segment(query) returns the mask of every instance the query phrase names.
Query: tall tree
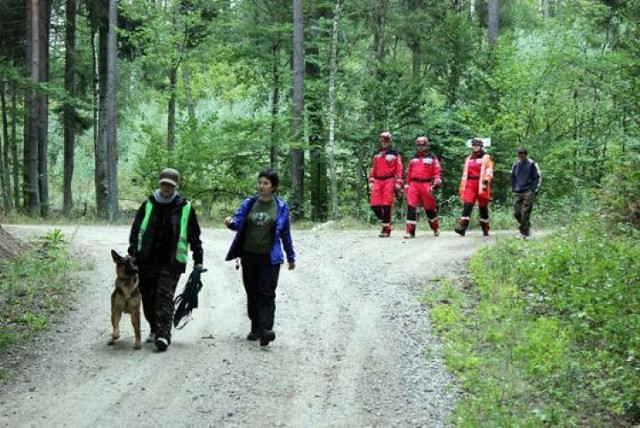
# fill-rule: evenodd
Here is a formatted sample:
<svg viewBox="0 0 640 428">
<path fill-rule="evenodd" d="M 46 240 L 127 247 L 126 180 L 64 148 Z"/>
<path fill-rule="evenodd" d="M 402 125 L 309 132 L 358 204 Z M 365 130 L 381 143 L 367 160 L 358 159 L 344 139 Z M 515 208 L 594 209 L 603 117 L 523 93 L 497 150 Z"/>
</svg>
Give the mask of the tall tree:
<svg viewBox="0 0 640 428">
<path fill-rule="evenodd" d="M 73 206 L 72 184 L 74 169 L 75 129 L 75 121 L 73 111 L 71 106 L 67 104 L 64 109 L 64 155 L 63 178 L 63 215 L 70 216 Z M 77 7 L 76 0 L 67 0 L 66 4 L 65 17 L 65 89 L 68 96 L 76 96 L 75 84 L 76 30 L 76 23 Z"/>
<path fill-rule="evenodd" d="M 25 109 L 24 144 L 24 185 L 23 194 L 27 213 L 35 217 L 41 213 L 38 173 L 38 123 L 40 110 L 37 103 L 36 88 L 40 75 L 40 37 L 39 33 L 41 28 L 40 22 L 40 0 L 29 0 L 28 5 L 28 19 L 27 24 L 29 37 L 27 45 L 27 67 L 30 84 L 26 90 L 24 103 Z"/>
<path fill-rule="evenodd" d="M 499 33 L 499 0 L 488 0 L 488 42 L 490 46 L 494 45 L 497 40 Z"/>
<path fill-rule="evenodd" d="M 292 167 L 292 187 L 294 195 L 294 199 L 292 205 L 292 217 L 294 220 L 303 218 L 304 212 L 304 121 L 303 117 L 304 105 L 304 31 L 303 8 L 303 0 L 293 0 L 293 41 L 294 45 L 293 60 L 293 94 L 294 106 L 293 113 L 294 145 L 291 149 Z"/>
<path fill-rule="evenodd" d="M 119 215 L 118 196 L 118 173 L 117 120 L 116 108 L 117 88 L 117 23 L 118 19 L 117 6 L 117 0 L 109 0 L 108 19 L 107 54 L 106 98 L 105 102 L 106 132 L 107 176 L 107 219 L 112 220 L 117 219 Z"/>
<path fill-rule="evenodd" d="M 107 73 L 108 43 L 108 4 L 101 0 L 92 0 L 89 4 L 89 13 L 92 29 L 92 58 L 94 58 L 94 100 L 94 175 L 96 206 L 97 217 L 107 219 L 109 214 L 108 208 L 107 159 L 106 126 Z M 97 53 L 94 40 L 97 35 Z"/>
<path fill-rule="evenodd" d="M 9 191 L 10 189 L 9 158 L 9 154 L 10 142 L 9 135 L 6 96 L 7 84 L 4 82 L 0 82 L 1 86 L 0 91 L 2 114 L 2 144 L 0 144 L 0 184 L 2 187 L 2 196 L 3 206 L 5 213 L 12 212 L 13 206 Z"/>
<path fill-rule="evenodd" d="M 36 95 L 38 114 L 38 184 L 40 204 L 40 216 L 47 216 L 49 212 L 48 151 L 49 97 L 45 91 L 38 91 Z M 42 84 L 49 81 L 49 49 L 51 10 L 51 0 L 40 0 L 39 38 L 40 38 L 38 54 L 40 58 L 39 75 L 39 82 Z"/>
<path fill-rule="evenodd" d="M 334 11 L 331 45 L 330 67 L 329 90 L 329 138 L 327 150 L 328 150 L 330 190 L 331 198 L 331 220 L 337 220 L 339 215 L 337 178 L 335 146 L 335 126 L 336 84 L 338 67 L 337 62 L 338 32 L 338 28 L 342 11 L 342 0 L 336 0 Z"/>
</svg>

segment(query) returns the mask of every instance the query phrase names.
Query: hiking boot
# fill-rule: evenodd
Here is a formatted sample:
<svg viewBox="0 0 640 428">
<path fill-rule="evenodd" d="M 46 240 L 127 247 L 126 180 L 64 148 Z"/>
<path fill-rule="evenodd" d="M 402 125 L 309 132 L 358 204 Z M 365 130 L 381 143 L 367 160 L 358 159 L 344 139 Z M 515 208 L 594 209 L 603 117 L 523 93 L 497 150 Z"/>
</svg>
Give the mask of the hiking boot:
<svg viewBox="0 0 640 428">
<path fill-rule="evenodd" d="M 261 335 L 259 331 L 255 331 L 253 330 L 249 332 L 246 337 L 248 341 L 255 341 L 260 339 L 261 337 Z"/>
<path fill-rule="evenodd" d="M 462 227 L 459 227 L 454 229 L 455 233 L 459 234 L 461 236 L 465 236 L 466 230 L 466 229 Z"/>
<path fill-rule="evenodd" d="M 145 342 L 148 343 L 154 343 L 156 338 L 155 333 L 151 332 L 145 339 Z"/>
<path fill-rule="evenodd" d="M 404 239 L 414 239 L 415 237 L 415 235 L 413 234 L 405 234 Z"/>
<path fill-rule="evenodd" d="M 158 352 L 162 352 L 166 351 L 169 345 L 169 340 L 163 337 L 159 337 L 155 339 L 155 345 L 158 351 Z"/>
<path fill-rule="evenodd" d="M 274 331 L 272 330 L 265 330 L 260 338 L 260 346 L 264 347 L 268 346 L 269 343 L 275 340 L 276 336 Z"/>
</svg>

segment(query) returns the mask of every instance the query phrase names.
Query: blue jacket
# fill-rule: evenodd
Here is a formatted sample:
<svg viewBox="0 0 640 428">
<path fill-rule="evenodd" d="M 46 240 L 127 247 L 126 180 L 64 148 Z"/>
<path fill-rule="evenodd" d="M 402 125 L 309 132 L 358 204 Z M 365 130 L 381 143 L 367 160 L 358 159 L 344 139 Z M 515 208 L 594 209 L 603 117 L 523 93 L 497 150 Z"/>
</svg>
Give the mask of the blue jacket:
<svg viewBox="0 0 640 428">
<path fill-rule="evenodd" d="M 531 191 L 536 192 L 539 190 L 541 183 L 541 176 L 538 164 L 534 161 L 528 158 L 523 163 L 519 159 L 513 164 L 511 173 L 512 189 L 514 193 L 523 193 Z"/>
<path fill-rule="evenodd" d="M 293 243 L 290 231 L 289 210 L 286 202 L 278 197 L 274 196 L 277 206 L 276 223 L 275 232 L 270 251 L 270 259 L 272 264 L 280 264 L 284 263 L 284 257 L 282 249 L 283 244 L 288 263 L 295 262 L 295 252 L 293 247 Z M 244 200 L 233 217 L 232 223 L 228 227 L 232 230 L 237 231 L 227 255 L 225 259 L 227 261 L 240 257 L 245 234 L 247 216 L 259 196 L 255 195 Z"/>
</svg>

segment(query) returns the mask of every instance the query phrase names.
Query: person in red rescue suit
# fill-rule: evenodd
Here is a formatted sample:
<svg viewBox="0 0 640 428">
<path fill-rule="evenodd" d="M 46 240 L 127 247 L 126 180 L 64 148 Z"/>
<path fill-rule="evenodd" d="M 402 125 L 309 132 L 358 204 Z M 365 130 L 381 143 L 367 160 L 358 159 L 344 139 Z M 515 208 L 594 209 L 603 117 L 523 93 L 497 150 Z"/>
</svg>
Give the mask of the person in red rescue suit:
<svg viewBox="0 0 640 428">
<path fill-rule="evenodd" d="M 381 147 L 374 155 L 372 161 L 372 166 L 369 177 L 369 186 L 371 190 L 371 196 L 370 205 L 377 218 L 382 221 L 382 229 L 378 237 L 389 237 L 391 232 L 392 209 L 395 199 L 395 190 L 402 190 L 403 180 L 403 167 L 400 153 L 392 148 L 392 136 L 390 132 L 382 132 L 379 137 Z"/>
<path fill-rule="evenodd" d="M 477 202 L 479 209 L 480 219 L 480 223 L 484 236 L 488 236 L 490 230 L 488 205 L 490 200 L 491 184 L 493 177 L 493 164 L 490 156 L 483 149 L 483 140 L 475 137 L 472 141 L 472 154 L 466 158 L 461 181 L 459 189 L 459 193 L 463 203 L 463 207 L 461 216 L 459 220 L 459 227 L 454 229 L 457 234 L 464 236 L 467 229 L 474 204 Z"/>
<path fill-rule="evenodd" d="M 439 161 L 436 156 L 429 152 L 429 142 L 426 136 L 420 136 L 415 140 L 416 146 L 416 151 L 413 158 L 408 162 L 405 188 L 405 192 L 407 200 L 407 215 L 405 239 L 415 238 L 415 234 L 417 225 L 417 209 L 418 205 L 422 205 L 429 220 L 429 225 L 435 236 L 439 236 L 439 223 L 435 199 L 433 195 L 433 190 L 441 184 L 441 169 Z"/>
</svg>

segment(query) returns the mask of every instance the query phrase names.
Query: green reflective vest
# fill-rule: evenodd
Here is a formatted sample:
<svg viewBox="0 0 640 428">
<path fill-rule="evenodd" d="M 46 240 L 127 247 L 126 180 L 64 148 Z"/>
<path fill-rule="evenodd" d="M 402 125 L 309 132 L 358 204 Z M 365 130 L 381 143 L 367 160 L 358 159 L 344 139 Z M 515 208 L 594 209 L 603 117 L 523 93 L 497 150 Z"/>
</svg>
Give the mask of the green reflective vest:
<svg viewBox="0 0 640 428">
<path fill-rule="evenodd" d="M 188 252 L 187 229 L 189 216 L 191 207 L 191 203 L 187 202 L 183 208 L 182 211 L 180 226 L 180 230 L 176 252 L 176 260 L 181 263 L 187 263 Z M 145 208 L 145 215 L 141 225 L 138 237 L 138 252 L 141 252 L 143 237 L 147 229 L 153 207 L 153 203 L 148 199 Z"/>
</svg>

